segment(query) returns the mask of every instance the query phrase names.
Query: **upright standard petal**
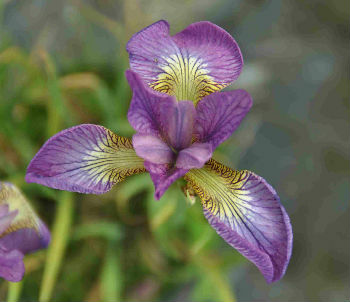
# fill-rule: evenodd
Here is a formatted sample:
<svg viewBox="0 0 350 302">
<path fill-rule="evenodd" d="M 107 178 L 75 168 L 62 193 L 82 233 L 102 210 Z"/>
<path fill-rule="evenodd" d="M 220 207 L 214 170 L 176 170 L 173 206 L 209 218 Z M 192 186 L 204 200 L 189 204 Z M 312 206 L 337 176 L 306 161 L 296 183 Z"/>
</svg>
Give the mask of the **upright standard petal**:
<svg viewBox="0 0 350 302">
<path fill-rule="evenodd" d="M 55 135 L 47 141 L 32 160 L 28 167 L 26 177 L 26 182 L 34 182 L 57 189 L 84 193 L 101 194 L 110 190 L 113 185 L 123 180 L 128 176 L 145 171 L 143 164 L 143 159 L 137 156 L 134 150 L 130 139 L 118 136 L 109 130 L 101 126 L 87 124 L 83 124 L 65 130 Z"/>
<path fill-rule="evenodd" d="M 145 167 L 150 174 L 155 187 L 155 194 L 154 196 L 156 200 L 159 200 L 165 192 L 170 186 L 173 183 L 178 179 L 185 175 L 188 171 L 188 169 L 183 169 L 170 166 L 166 164 L 156 164 L 145 161 Z"/>
<path fill-rule="evenodd" d="M 181 150 L 188 147 L 191 144 L 193 131 L 194 121 L 196 114 L 196 110 L 192 102 L 188 101 L 183 101 L 179 102 L 171 103 L 172 106 L 161 106 L 161 116 L 162 126 L 167 140 L 172 147 L 176 150 Z"/>
<path fill-rule="evenodd" d="M 225 140 L 231 136 L 231 135 L 239 125 L 252 106 L 252 100 L 249 94 L 243 90 L 232 90 L 234 91 L 218 92 L 205 97 L 204 99 L 200 101 L 196 108 L 197 116 L 194 126 L 194 136 L 198 141 L 210 143 L 214 149 Z"/>
<path fill-rule="evenodd" d="M 148 87 L 136 73 L 127 69 L 126 74 L 127 79 L 132 90 L 133 94 L 128 113 L 128 119 L 132 127 L 138 132 L 145 134 L 157 135 L 160 136 L 162 131 L 161 126 L 161 118 L 162 114 L 160 105 L 173 107 L 176 101 L 174 97 L 155 91 Z"/>
<path fill-rule="evenodd" d="M 249 171 L 235 171 L 211 159 L 203 168 L 191 170 L 184 176 L 196 193 L 201 198 L 205 216 L 211 225 L 223 239 L 256 265 L 269 283 L 279 280 L 284 274 L 288 265 L 292 249 L 292 230 L 289 218 L 273 188 L 262 178 Z"/>
<path fill-rule="evenodd" d="M 223 29 L 209 22 L 200 22 L 192 24 L 184 30 L 172 37 L 169 34 L 169 25 L 166 21 L 161 20 L 135 34 L 127 44 L 127 50 L 129 54 L 131 69 L 138 73 L 155 90 L 175 96 L 179 100 L 190 100 L 196 103 L 205 96 L 213 92 L 220 90 L 235 80 L 239 75 L 243 66 L 243 59 L 239 48 L 235 40 Z"/>
<path fill-rule="evenodd" d="M 18 189 L 12 184 L 0 182 L 0 206 L 4 205 L 8 206 L 9 214 L 16 213 L 7 228 L 0 235 L 0 247 L 8 251 L 17 250 L 24 254 L 30 252 L 47 247 L 50 241 L 50 234 L 46 226 L 39 218 L 33 210 L 28 202 Z"/>
</svg>

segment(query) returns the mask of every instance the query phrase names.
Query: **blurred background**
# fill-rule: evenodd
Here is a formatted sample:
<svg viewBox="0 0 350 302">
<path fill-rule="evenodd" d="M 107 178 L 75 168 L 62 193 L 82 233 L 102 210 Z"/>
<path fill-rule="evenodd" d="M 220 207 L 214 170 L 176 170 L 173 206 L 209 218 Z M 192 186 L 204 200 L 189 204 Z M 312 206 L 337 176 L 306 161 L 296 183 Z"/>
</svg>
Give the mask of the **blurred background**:
<svg viewBox="0 0 350 302">
<path fill-rule="evenodd" d="M 26 275 L 22 283 L 12 285 L 0 279 L 0 301 L 5 300 L 10 286 L 12 298 L 24 301 L 92 301 L 344 301 L 349 298 L 349 22 L 350 1 L 335 1 L 181 0 L 177 1 L 143 0 L 81 0 L 33 1 L 1 0 L 0 9 L 0 179 L 10 181 L 19 186 L 54 233 L 51 249 L 26 256 Z M 256 267 L 228 245 L 211 229 L 203 216 L 200 202 L 190 205 L 179 188 L 184 184 L 178 181 L 158 203 L 153 198 L 154 189 L 148 174 L 131 177 L 114 187 L 109 193 L 99 196 L 61 192 L 35 184 L 25 184 L 24 177 L 27 165 L 46 139 L 61 130 L 82 123 L 100 124 L 123 136 L 131 137 L 133 131 L 126 119 L 131 93 L 124 76 L 128 61 L 125 45 L 132 34 L 159 19 L 169 20 L 173 35 L 195 21 L 208 20 L 224 28 L 238 41 L 246 64 L 239 79 L 227 89 L 244 88 L 253 96 L 254 106 L 234 135 L 216 150 L 214 158 L 234 168 L 251 170 L 264 177 L 277 190 L 292 222 L 294 233 L 294 246 L 291 261 L 285 276 L 281 281 L 268 285 Z"/>
</svg>

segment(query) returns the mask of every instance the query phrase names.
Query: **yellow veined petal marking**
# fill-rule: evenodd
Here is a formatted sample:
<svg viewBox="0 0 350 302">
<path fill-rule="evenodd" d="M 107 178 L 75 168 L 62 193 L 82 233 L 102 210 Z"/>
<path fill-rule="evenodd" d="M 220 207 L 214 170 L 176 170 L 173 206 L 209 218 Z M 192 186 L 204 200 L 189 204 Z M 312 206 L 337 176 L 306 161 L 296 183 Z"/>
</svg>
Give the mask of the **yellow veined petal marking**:
<svg viewBox="0 0 350 302">
<path fill-rule="evenodd" d="M 157 79 L 149 84 L 151 88 L 163 93 L 174 95 L 178 101 L 183 100 L 190 100 L 197 104 L 201 99 L 207 95 L 222 89 L 230 83 L 217 83 L 209 74 L 209 70 L 206 68 L 207 64 L 203 62 L 203 60 L 197 57 L 189 55 L 184 55 L 180 53 L 176 53 L 162 58 L 165 63 L 159 63 L 158 67 L 163 71 L 157 75 Z"/>
<path fill-rule="evenodd" d="M 251 200 L 250 191 L 243 189 L 248 179 L 251 172 L 246 170 L 240 171 L 233 170 L 212 159 L 210 159 L 203 168 L 190 170 L 184 177 L 192 187 L 201 200 L 203 206 L 221 220 L 228 221 L 232 228 L 235 226 L 246 217 L 249 217 L 249 211 L 251 208 L 248 202 Z"/>
<path fill-rule="evenodd" d="M 102 135 L 97 138 L 97 144 L 93 146 L 95 148 L 82 158 L 85 163 L 85 167 L 83 169 L 87 171 L 96 181 L 104 183 L 111 182 L 114 184 L 121 182 L 128 176 L 135 174 L 141 173 L 146 171 L 144 167 L 144 160 L 136 155 L 132 145 L 131 139 L 119 136 L 115 134 L 111 131 L 103 127 L 106 135 Z"/>
<path fill-rule="evenodd" d="M 29 203 L 17 188 L 13 185 L 9 183 L 0 182 L 0 205 L 7 204 L 9 208 L 9 212 L 17 210 L 17 214 L 5 232 L 0 235 L 2 237 L 10 233 L 20 229 L 27 228 L 32 228 L 39 232 L 39 221 L 34 211 Z"/>
</svg>

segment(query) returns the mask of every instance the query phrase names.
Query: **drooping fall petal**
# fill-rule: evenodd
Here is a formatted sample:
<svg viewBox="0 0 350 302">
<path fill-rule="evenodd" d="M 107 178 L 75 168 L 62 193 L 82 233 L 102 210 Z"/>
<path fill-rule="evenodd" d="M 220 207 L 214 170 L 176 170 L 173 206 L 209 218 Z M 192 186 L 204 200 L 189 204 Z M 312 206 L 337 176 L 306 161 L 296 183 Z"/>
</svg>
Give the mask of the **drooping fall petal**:
<svg viewBox="0 0 350 302">
<path fill-rule="evenodd" d="M 47 247 L 50 241 L 50 233 L 45 225 L 35 213 L 28 202 L 18 189 L 10 183 L 0 182 L 0 270 L 0 276 L 9 281 L 16 282 L 22 279 L 24 272 L 23 255 Z"/>
<path fill-rule="evenodd" d="M 235 171 L 211 159 L 202 169 L 192 169 L 184 177 L 201 199 L 205 216 L 210 224 L 223 239 L 256 265 L 269 283 L 279 280 L 284 275 L 290 259 L 292 247 L 292 230 L 289 218 L 273 188 L 262 178 L 249 171 Z"/>
<path fill-rule="evenodd" d="M 10 213 L 16 213 L 7 229 L 1 233 L 0 245 L 4 246 L 9 250 L 16 249 L 24 253 L 33 252 L 33 251 L 47 247 L 50 240 L 50 234 L 46 226 L 39 218 L 33 210 L 28 202 L 18 189 L 13 185 L 9 183 L 0 182 L 0 205 L 8 205 L 8 215 L 13 215 Z"/>
<path fill-rule="evenodd" d="M 196 108 L 197 116 L 194 126 L 194 136 L 201 142 L 207 142 L 211 144 L 214 149 L 225 140 L 231 136 L 231 135 L 239 125 L 252 106 L 252 100 L 249 94 L 243 90 L 235 90 L 231 91 L 214 93 L 205 97 L 204 99 L 199 102 Z"/>
<path fill-rule="evenodd" d="M 0 243 L 0 277 L 12 282 L 16 282 L 20 281 L 23 277 L 25 269 L 24 267 L 23 260 L 24 255 L 20 251 L 16 250 L 9 250 L 7 246 L 2 246 Z M 8 192 L 4 193 L 8 185 L 0 182 L 0 239 L 1 241 L 2 234 L 6 232 L 9 228 L 13 220 L 18 213 L 18 209 L 9 213 L 9 205 L 5 203 L 8 199 Z"/>
<path fill-rule="evenodd" d="M 144 81 L 154 89 L 161 92 L 176 96 L 177 100 L 190 100 L 196 103 L 205 96 L 221 89 L 233 82 L 239 75 L 243 66 L 243 59 L 239 48 L 235 40 L 224 30 L 218 26 L 207 21 L 194 23 L 189 26 L 181 32 L 172 37 L 169 34 L 169 25 L 166 21 L 161 20 L 145 28 L 134 35 L 127 44 L 127 50 L 129 54 L 131 69 L 141 75 Z"/>
<path fill-rule="evenodd" d="M 85 193 L 101 194 L 110 190 L 113 185 L 123 180 L 128 176 L 145 171 L 143 164 L 143 159 L 137 156 L 134 150 L 130 139 L 118 136 L 109 130 L 101 126 L 86 124 L 73 127 L 60 132 L 47 141 L 32 160 L 28 167 L 26 177 L 26 182 L 33 182 L 57 189 Z"/>
</svg>

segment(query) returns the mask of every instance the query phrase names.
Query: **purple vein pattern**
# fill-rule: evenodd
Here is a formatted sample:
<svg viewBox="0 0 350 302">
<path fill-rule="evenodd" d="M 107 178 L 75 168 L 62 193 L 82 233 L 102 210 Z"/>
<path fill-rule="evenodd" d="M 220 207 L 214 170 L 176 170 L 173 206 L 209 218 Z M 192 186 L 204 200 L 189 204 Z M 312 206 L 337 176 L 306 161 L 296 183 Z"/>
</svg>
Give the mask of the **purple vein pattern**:
<svg viewBox="0 0 350 302">
<path fill-rule="evenodd" d="M 237 90 L 226 92 L 218 92 L 204 97 L 196 107 L 189 101 L 181 101 L 177 102 L 175 98 L 155 91 L 143 82 L 142 78 L 135 72 L 128 70 L 126 76 L 133 91 L 133 95 L 128 114 L 129 122 L 137 132 L 133 137 L 133 145 L 137 155 L 145 159 L 145 167 L 150 174 L 155 186 L 155 198 L 159 199 L 173 182 L 184 175 L 189 169 L 200 168 L 210 159 L 215 148 L 222 142 L 228 138 L 237 127 L 251 107 L 252 103 L 250 95 L 243 90 Z"/>
<path fill-rule="evenodd" d="M 47 141 L 30 163 L 27 170 L 26 182 L 34 182 L 54 188 L 64 190 L 85 193 L 101 194 L 107 192 L 115 184 L 123 180 L 128 176 L 137 173 L 144 172 L 143 159 L 137 156 L 134 150 L 130 139 L 125 138 L 118 136 L 109 130 L 101 126 L 87 124 L 83 124 L 63 131 L 57 134 Z"/>
<path fill-rule="evenodd" d="M 19 190 L 13 185 L 9 183 L 0 182 L 0 277 L 13 282 L 19 282 L 23 277 L 25 269 L 23 262 L 23 258 L 25 254 L 47 247 L 50 241 L 50 234 L 44 223 L 40 220 Z"/>
<path fill-rule="evenodd" d="M 126 176 L 145 171 L 149 172 L 155 187 L 155 198 L 159 200 L 172 183 L 183 176 L 188 183 L 187 188 L 193 191 L 201 198 L 204 214 L 209 223 L 224 240 L 257 266 L 268 282 L 278 281 L 284 275 L 291 256 L 293 235 L 289 218 L 273 188 L 262 178 L 249 171 L 235 171 L 211 159 L 214 150 L 234 132 L 252 106 L 252 98 L 245 90 L 219 91 L 237 79 L 243 67 L 243 59 L 236 41 L 224 30 L 209 22 L 199 22 L 192 24 L 176 35 L 170 36 L 168 22 L 161 20 L 133 35 L 127 45 L 130 61 L 130 69 L 125 73 L 133 94 L 128 114 L 128 120 L 136 132 L 132 140 L 118 136 L 102 126 L 90 125 L 81 125 L 62 131 L 47 141 L 30 163 L 26 177 L 27 182 L 34 182 L 58 189 L 78 192 L 99 194 L 107 192 L 114 184 L 124 180 Z"/>
<path fill-rule="evenodd" d="M 269 283 L 279 280 L 285 273 L 291 255 L 292 245 L 292 231 L 289 219 L 274 189 L 262 178 L 249 171 L 235 171 L 211 159 L 202 169 L 189 171 L 185 176 L 195 191 L 201 198 L 205 217 L 211 225 L 223 239 L 256 265 Z"/>
<path fill-rule="evenodd" d="M 216 25 L 206 21 L 194 23 L 172 37 L 169 34 L 169 25 L 166 21 L 161 20 L 135 34 L 129 41 L 127 45 L 131 70 L 136 71 L 149 86 L 158 91 L 176 96 L 177 100 L 190 100 L 196 103 L 207 95 L 222 89 L 238 78 L 243 66 L 243 59 L 239 48 L 235 40 L 224 30 Z"/>
</svg>

